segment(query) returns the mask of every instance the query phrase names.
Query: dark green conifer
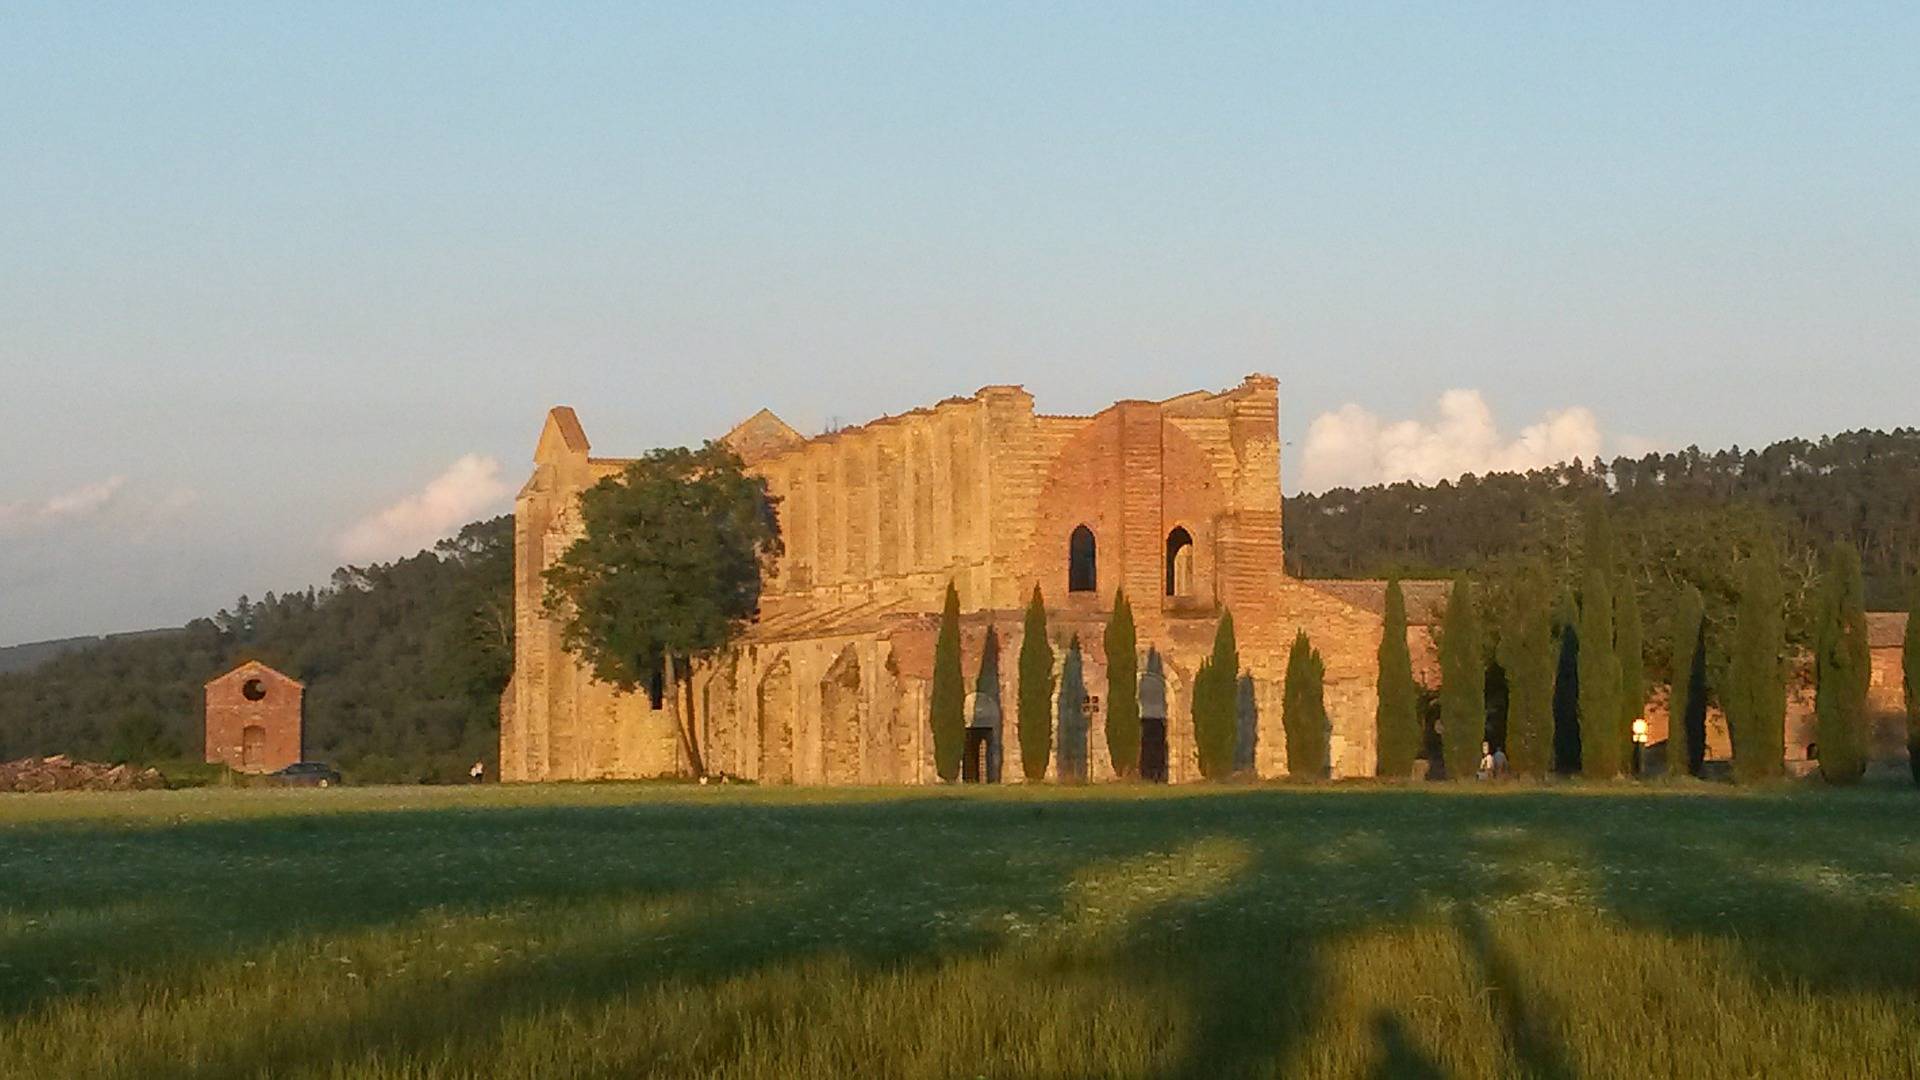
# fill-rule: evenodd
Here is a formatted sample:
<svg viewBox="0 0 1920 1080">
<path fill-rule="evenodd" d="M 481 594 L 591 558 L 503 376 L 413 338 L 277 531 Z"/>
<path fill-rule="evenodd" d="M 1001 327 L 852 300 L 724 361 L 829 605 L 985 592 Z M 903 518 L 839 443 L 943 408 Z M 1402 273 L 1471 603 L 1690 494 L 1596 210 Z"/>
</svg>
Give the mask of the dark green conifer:
<svg viewBox="0 0 1920 1080">
<path fill-rule="evenodd" d="M 1511 771 L 1519 777 L 1542 779 L 1552 765 L 1555 681 L 1558 656 L 1553 635 L 1553 612 L 1544 575 L 1537 572 L 1526 575 L 1515 597 L 1515 606 L 1500 645 L 1500 662 L 1508 677 L 1508 713 L 1505 750 Z"/>
<path fill-rule="evenodd" d="M 1394 779 L 1408 779 L 1419 752 L 1422 731 L 1418 710 L 1418 689 L 1412 674 L 1404 593 L 1397 575 L 1387 585 L 1383 634 L 1378 651 L 1378 699 L 1376 713 L 1377 776 Z"/>
<path fill-rule="evenodd" d="M 1597 565 L 1588 568 L 1580 603 L 1579 644 L 1579 714 L 1582 774 L 1589 779 L 1613 779 L 1621 774 L 1620 706 L 1622 678 L 1614 646 L 1613 607 L 1608 577 Z"/>
<path fill-rule="evenodd" d="M 1089 736 L 1085 686 L 1080 642 L 1077 634 L 1072 637 L 1062 666 L 1057 709 L 1060 743 L 1057 753 L 1058 777 L 1062 782 L 1083 783 L 1088 779 L 1089 757 Z"/>
<path fill-rule="evenodd" d="M 1859 552 L 1852 544 L 1842 542 L 1834 544 L 1821 585 L 1814 645 L 1816 684 L 1816 737 L 1820 773 L 1831 784 L 1853 784 L 1864 774 L 1867 756 L 1867 708 L 1871 674 L 1871 657 L 1864 603 L 1864 583 Z"/>
<path fill-rule="evenodd" d="M 1742 582 L 1736 613 L 1733 644 L 1726 689 L 1721 698 L 1730 726 L 1736 780 L 1743 782 L 1759 782 L 1780 777 L 1784 770 L 1784 725 L 1786 698 L 1784 651 L 1784 595 L 1779 568 L 1779 555 L 1771 540 L 1762 540 L 1742 568 Z"/>
<path fill-rule="evenodd" d="M 1197 754 L 1202 775 L 1209 779 L 1224 779 L 1231 775 L 1236 734 L 1237 694 L 1239 663 L 1231 612 L 1223 610 L 1211 655 L 1202 664 L 1194 680 L 1193 699 L 1193 721 Z"/>
<path fill-rule="evenodd" d="M 1135 627 L 1130 605 L 1123 590 L 1116 590 L 1114 609 L 1105 631 L 1104 644 L 1107 678 L 1106 737 L 1111 760 L 1116 774 L 1123 778 L 1137 776 L 1141 744 L 1138 655 Z"/>
<path fill-rule="evenodd" d="M 1283 726 L 1285 731 L 1288 774 L 1294 780 L 1322 780 L 1328 776 L 1328 725 L 1323 688 L 1325 665 L 1320 655 L 1303 628 L 1297 634 L 1289 653 L 1283 696 Z"/>
<path fill-rule="evenodd" d="M 936 772 L 942 780 L 951 782 L 959 777 L 965 737 L 965 691 L 963 679 L 959 617 L 959 601 L 956 587 L 950 582 L 946 595 L 935 651 L 930 713 Z"/>
<path fill-rule="evenodd" d="M 1690 585 L 1683 594 L 1672 633 L 1674 648 L 1666 757 L 1669 776 L 1699 776 L 1704 758 L 1707 676 L 1704 599 L 1698 588 Z"/>
<path fill-rule="evenodd" d="M 1486 735 L 1485 664 L 1477 618 L 1467 577 L 1463 574 L 1456 576 L 1443 621 L 1439 645 L 1442 685 L 1440 694 L 1442 753 L 1447 776 L 1451 780 L 1471 779 L 1476 773 Z"/>
<path fill-rule="evenodd" d="M 1047 636 L 1046 614 L 1040 587 L 1036 585 L 1025 617 L 1018 664 L 1017 721 L 1022 770 L 1028 781 L 1040 781 L 1045 777 L 1053 740 L 1051 709 L 1054 686 L 1053 668 L 1054 654 Z"/>
</svg>

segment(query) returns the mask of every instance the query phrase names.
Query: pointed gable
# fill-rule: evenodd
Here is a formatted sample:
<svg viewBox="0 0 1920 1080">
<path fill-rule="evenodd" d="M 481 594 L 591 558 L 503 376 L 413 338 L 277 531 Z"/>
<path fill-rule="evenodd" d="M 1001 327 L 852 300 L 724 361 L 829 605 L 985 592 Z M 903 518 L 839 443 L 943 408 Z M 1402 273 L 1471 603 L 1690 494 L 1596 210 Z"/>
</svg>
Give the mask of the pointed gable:
<svg viewBox="0 0 1920 1080">
<path fill-rule="evenodd" d="M 567 457 L 584 457 L 589 453 L 590 445 L 573 409 L 567 406 L 556 406 L 550 410 L 536 447 L 535 458 L 536 462 L 545 462 Z"/>
<path fill-rule="evenodd" d="M 207 681 L 206 686 L 211 686 L 237 680 L 256 678 L 289 686 L 304 689 L 304 683 L 269 666 L 259 660 L 247 660 L 226 672 Z"/>
<path fill-rule="evenodd" d="M 721 441 L 731 448 L 749 466 L 776 456 L 806 441 L 796 431 L 769 410 L 763 408 L 728 432 Z"/>
</svg>

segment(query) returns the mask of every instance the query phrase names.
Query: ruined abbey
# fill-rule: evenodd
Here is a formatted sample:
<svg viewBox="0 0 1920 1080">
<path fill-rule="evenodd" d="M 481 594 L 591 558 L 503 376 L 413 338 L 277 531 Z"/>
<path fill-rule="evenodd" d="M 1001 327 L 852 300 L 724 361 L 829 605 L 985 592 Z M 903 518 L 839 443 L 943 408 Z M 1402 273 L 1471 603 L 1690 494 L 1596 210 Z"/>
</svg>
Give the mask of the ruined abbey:
<svg viewBox="0 0 1920 1080">
<path fill-rule="evenodd" d="M 1077 634 L 1084 647 L 1093 779 L 1110 778 L 1099 698 L 1106 692 L 1101 637 L 1117 589 L 1124 587 L 1135 613 L 1140 649 L 1158 659 L 1141 667 L 1145 768 L 1175 782 L 1198 777 L 1188 691 L 1224 608 L 1234 614 L 1243 669 L 1250 680 L 1255 769 L 1276 776 L 1285 769 L 1280 700 L 1288 646 L 1303 627 L 1324 656 L 1334 776 L 1372 772 L 1378 613 L 1347 588 L 1290 579 L 1284 572 L 1277 380 L 1255 375 L 1223 393 L 1196 392 L 1161 401 L 1121 401 L 1090 417 L 1040 414 L 1024 389 L 1006 385 L 809 439 L 764 410 L 724 437 L 776 495 L 786 551 L 765 586 L 760 616 L 734 650 L 693 672 L 694 724 L 707 770 L 775 784 L 925 783 L 935 781 L 928 712 L 938 614 L 949 581 L 959 589 L 968 688 L 968 777 L 1021 776 L 1011 709 L 1023 606 L 1036 584 L 1043 590 L 1057 653 Z M 689 772 L 670 714 L 647 693 L 623 694 L 600 682 L 561 646 L 558 625 L 542 610 L 542 572 L 578 534 L 575 500 L 583 489 L 623 468 L 623 459 L 595 456 L 572 409 L 552 409 L 535 450 L 535 470 L 515 502 L 517 644 L 513 677 L 502 700 L 500 773 L 505 780 L 636 778 Z M 989 626 L 999 640 L 999 678 L 977 678 Z"/>
</svg>

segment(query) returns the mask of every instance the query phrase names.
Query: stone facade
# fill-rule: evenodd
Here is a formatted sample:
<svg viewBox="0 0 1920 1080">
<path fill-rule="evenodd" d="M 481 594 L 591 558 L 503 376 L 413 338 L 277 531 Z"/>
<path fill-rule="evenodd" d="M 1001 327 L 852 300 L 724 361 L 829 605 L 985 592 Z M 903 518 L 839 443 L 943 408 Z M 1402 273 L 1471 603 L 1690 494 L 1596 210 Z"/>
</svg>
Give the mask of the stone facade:
<svg viewBox="0 0 1920 1080">
<path fill-rule="evenodd" d="M 785 551 L 766 583 L 760 617 L 735 649 L 694 671 L 695 724 L 709 770 L 775 783 L 920 783 L 934 780 L 927 711 L 937 617 L 949 581 L 960 592 L 967 685 L 974 690 L 989 627 L 997 631 L 1000 678 L 968 698 L 977 744 L 1005 779 L 1022 776 L 1011 717 L 1022 608 L 1036 584 L 1046 598 L 1057 653 L 1076 635 L 1083 644 L 1091 721 L 1091 776 L 1112 777 L 1104 739 L 1105 662 L 1100 643 L 1116 589 L 1123 586 L 1134 608 L 1141 651 L 1157 651 L 1164 675 L 1145 700 L 1165 700 L 1168 779 L 1197 778 L 1189 703 L 1190 683 L 1224 608 L 1234 613 L 1243 669 L 1252 679 L 1257 771 L 1278 776 L 1286 767 L 1279 703 L 1288 647 L 1303 627 L 1325 657 L 1334 775 L 1371 773 L 1379 614 L 1283 572 L 1277 382 L 1255 375 L 1224 393 L 1195 392 L 1163 401 L 1122 401 L 1092 416 L 1042 415 L 1021 387 L 999 386 L 861 426 L 807 439 L 764 410 L 725 437 L 778 499 Z M 623 694 L 599 682 L 561 646 L 558 626 L 543 610 L 541 574 L 579 534 L 577 495 L 626 463 L 594 455 L 572 409 L 555 408 L 536 445 L 534 472 L 516 500 L 516 651 L 514 676 L 502 704 L 501 770 L 507 781 L 640 777 L 688 772 L 670 715 L 646 694 Z"/>
<path fill-rule="evenodd" d="M 302 760 L 304 684 L 257 661 L 249 661 L 205 684 L 205 760 L 248 773 L 270 773 Z"/>
</svg>

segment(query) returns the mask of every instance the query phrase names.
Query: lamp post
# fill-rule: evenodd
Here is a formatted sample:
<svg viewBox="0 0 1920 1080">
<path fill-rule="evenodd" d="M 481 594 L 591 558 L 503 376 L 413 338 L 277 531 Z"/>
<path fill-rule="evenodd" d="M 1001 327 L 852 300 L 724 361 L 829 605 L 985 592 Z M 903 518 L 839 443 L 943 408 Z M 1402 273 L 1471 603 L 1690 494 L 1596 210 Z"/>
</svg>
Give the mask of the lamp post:
<svg viewBox="0 0 1920 1080">
<path fill-rule="evenodd" d="M 1648 741 L 1648 724 L 1644 717 L 1636 717 L 1632 723 L 1633 761 L 1633 774 L 1636 779 L 1641 775 L 1644 749 Z"/>
</svg>

